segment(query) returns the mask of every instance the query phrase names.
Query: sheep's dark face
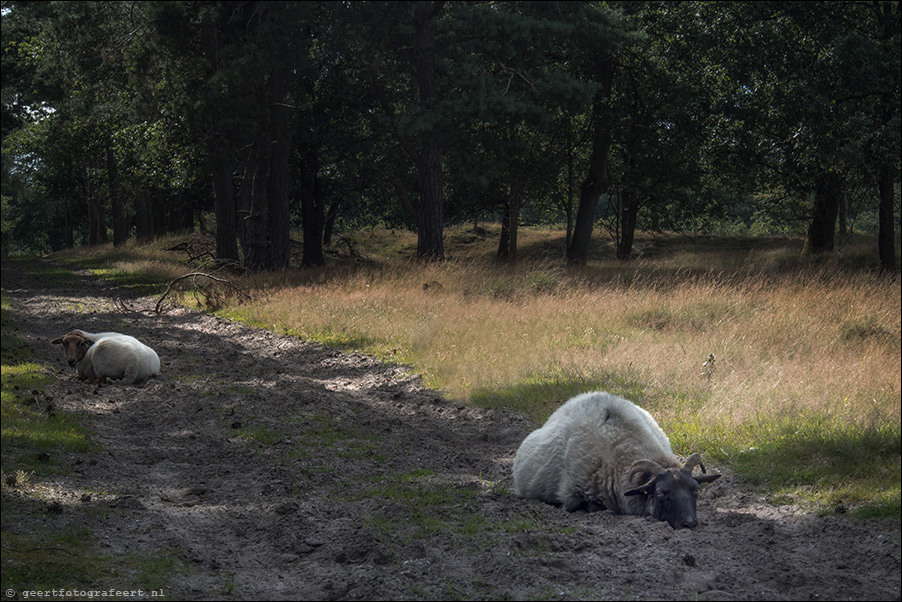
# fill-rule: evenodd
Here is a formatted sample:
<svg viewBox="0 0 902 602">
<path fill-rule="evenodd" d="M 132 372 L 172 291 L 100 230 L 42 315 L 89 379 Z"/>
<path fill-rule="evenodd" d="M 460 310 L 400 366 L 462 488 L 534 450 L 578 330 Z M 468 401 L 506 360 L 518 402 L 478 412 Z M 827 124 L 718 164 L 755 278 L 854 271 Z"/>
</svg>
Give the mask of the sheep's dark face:
<svg viewBox="0 0 902 602">
<path fill-rule="evenodd" d="M 648 514 L 658 520 L 666 521 L 673 529 L 687 528 L 692 529 L 698 526 L 696 507 L 699 484 L 711 482 L 722 476 L 718 474 L 703 474 L 693 477 L 692 472 L 695 465 L 702 465 L 697 453 L 692 455 L 683 468 L 665 469 L 656 463 L 646 460 L 638 461 L 631 472 L 631 478 L 642 484 L 635 488 L 625 492 L 625 496 L 640 495 L 645 496 Z"/>
<path fill-rule="evenodd" d="M 674 529 L 688 528 L 692 529 L 697 527 L 696 505 L 699 485 L 685 470 L 675 471 L 668 470 L 660 474 L 655 478 L 654 489 L 650 497 L 651 515 L 656 519 L 666 521 Z"/>
<path fill-rule="evenodd" d="M 71 367 L 75 367 L 84 357 L 91 343 L 80 333 L 71 332 L 51 342 L 53 344 L 62 344 L 67 363 Z"/>
</svg>

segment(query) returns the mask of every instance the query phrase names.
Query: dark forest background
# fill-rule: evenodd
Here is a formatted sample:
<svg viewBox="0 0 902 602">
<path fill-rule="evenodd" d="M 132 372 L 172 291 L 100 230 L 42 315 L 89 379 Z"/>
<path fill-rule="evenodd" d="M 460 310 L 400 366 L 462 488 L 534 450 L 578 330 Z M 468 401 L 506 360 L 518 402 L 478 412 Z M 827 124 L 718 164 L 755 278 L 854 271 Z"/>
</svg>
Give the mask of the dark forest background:
<svg viewBox="0 0 902 602">
<path fill-rule="evenodd" d="M 568 262 L 585 263 L 592 236 L 604 229 L 615 238 L 617 257 L 630 258 L 636 230 L 764 235 L 802 233 L 807 254 L 829 253 L 852 231 L 876 234 L 880 264 L 894 269 L 900 176 L 900 2 L 798 2 L 2 2 L 2 241 L 4 253 L 42 252 L 196 230 L 215 233 L 217 258 L 238 261 L 253 271 L 286 268 L 292 236 L 303 240 L 303 265 L 321 265 L 335 232 L 375 225 L 409 228 L 418 235 L 417 255 L 424 260 L 443 260 L 445 224 L 500 220 L 499 258 L 516 260 L 518 227 L 524 224 L 566 224 Z"/>
</svg>

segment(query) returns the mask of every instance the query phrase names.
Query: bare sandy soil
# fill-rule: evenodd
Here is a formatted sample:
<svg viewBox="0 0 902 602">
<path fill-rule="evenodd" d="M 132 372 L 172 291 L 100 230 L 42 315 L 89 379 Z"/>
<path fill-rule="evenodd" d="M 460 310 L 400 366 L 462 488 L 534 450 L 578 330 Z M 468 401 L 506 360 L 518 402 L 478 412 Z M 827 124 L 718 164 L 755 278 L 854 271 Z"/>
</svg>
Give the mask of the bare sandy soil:
<svg viewBox="0 0 902 602">
<path fill-rule="evenodd" d="M 107 554 L 175 554 L 180 560 L 164 591 L 168 599 L 213 600 L 523 599 L 900 600 L 900 521 L 859 522 L 844 516 L 814 516 L 792 507 L 769 505 L 723 467 L 707 466 L 726 474 L 699 495 L 699 529 L 674 531 L 666 523 L 602 513 L 572 513 L 513 495 L 510 469 L 517 446 L 533 426 L 511 412 L 474 409 L 427 389 L 407 369 L 179 308 L 153 315 L 153 299 L 114 300 L 128 294 L 83 273 L 78 285 L 62 289 L 4 263 L 3 293 L 14 305 L 36 354 L 59 368 L 46 394 L 58 408 L 79 415 L 103 450 L 89 459 L 72 460 L 71 473 L 54 484 L 63 505 L 96 505 L 98 512 L 84 513 Z M 163 361 L 162 375 L 136 387 L 80 383 L 50 340 L 73 328 L 130 332 L 156 349 Z"/>
</svg>

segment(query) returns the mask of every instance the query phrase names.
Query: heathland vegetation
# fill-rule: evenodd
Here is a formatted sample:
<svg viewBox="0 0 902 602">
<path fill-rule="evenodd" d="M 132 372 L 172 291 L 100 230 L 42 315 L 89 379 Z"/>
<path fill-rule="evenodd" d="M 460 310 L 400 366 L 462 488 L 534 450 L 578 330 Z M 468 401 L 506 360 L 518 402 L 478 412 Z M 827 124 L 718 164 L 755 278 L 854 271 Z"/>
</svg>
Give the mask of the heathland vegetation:
<svg viewBox="0 0 902 602">
<path fill-rule="evenodd" d="M 181 280 L 175 297 L 253 325 L 404 364 L 449 397 L 484 407 L 514 407 L 539 425 L 568 396 L 591 389 L 606 389 L 637 401 L 654 413 L 680 452 L 699 451 L 713 462 L 728 465 L 779 500 L 810 503 L 825 509 L 854 509 L 863 514 L 898 516 L 900 499 L 900 280 L 858 266 L 863 262 L 877 265 L 870 240 L 855 240 L 829 260 L 813 261 L 800 257 L 801 238 L 744 239 L 688 238 L 670 235 L 640 237 L 644 256 L 626 264 L 603 244 L 587 267 L 569 267 L 562 261 L 564 232 L 548 228 L 524 231 L 525 258 L 514 267 L 492 259 L 494 227 L 466 227 L 449 231 L 449 259 L 443 263 L 417 264 L 415 235 L 402 231 L 368 230 L 348 237 L 355 254 L 335 250 L 329 267 L 229 276 L 251 299 L 236 296 L 231 288 L 204 278 Z M 123 284 L 161 295 L 161 284 L 189 272 L 184 245 L 169 239 L 150 245 L 106 246 L 61 255 Z M 204 240 L 193 238 L 195 254 Z"/>
</svg>

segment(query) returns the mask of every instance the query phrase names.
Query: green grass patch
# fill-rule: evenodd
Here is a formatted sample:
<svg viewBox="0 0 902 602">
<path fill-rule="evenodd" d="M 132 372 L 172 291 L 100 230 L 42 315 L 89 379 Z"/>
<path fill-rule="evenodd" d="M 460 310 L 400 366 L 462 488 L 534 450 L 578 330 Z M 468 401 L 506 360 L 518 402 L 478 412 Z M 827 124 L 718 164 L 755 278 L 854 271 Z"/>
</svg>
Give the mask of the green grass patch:
<svg viewBox="0 0 902 602">
<path fill-rule="evenodd" d="M 192 266 L 186 265 L 183 255 L 169 250 L 173 239 L 165 238 L 146 245 L 141 245 L 133 242 L 121 247 L 116 247 L 111 244 L 88 248 L 73 249 L 58 253 L 54 257 L 66 264 L 89 270 L 95 275 L 111 282 L 137 296 L 157 295 L 163 292 L 169 281 L 193 270 Z"/>
<path fill-rule="evenodd" d="M 254 441 L 265 447 L 268 447 L 282 440 L 284 435 L 280 432 L 263 425 L 255 425 L 257 426 L 244 427 L 237 429 L 237 437 L 249 441 Z"/>
<path fill-rule="evenodd" d="M 685 455 L 698 450 L 706 460 L 728 465 L 757 488 L 767 493 L 774 502 L 799 504 L 825 512 L 838 511 L 871 518 L 902 518 L 900 506 L 902 471 L 900 467 L 900 441 L 902 437 L 898 424 L 860 425 L 848 417 L 826 417 L 818 413 L 800 412 L 778 417 L 759 415 L 737 424 L 719 422 L 687 408 L 686 412 L 692 419 L 661 424 L 668 433 L 674 448 Z"/>
<path fill-rule="evenodd" d="M 640 381 L 630 374 L 607 373 L 589 374 L 570 373 L 561 370 L 532 375 L 520 383 L 496 388 L 477 388 L 471 395 L 470 400 L 473 405 L 487 409 L 500 408 L 511 408 L 521 413 L 538 427 L 567 400 L 574 396 L 590 391 L 601 390 L 607 391 L 628 399 L 641 400 L 644 395 L 645 388 Z"/>
<path fill-rule="evenodd" d="M 131 591 L 142 589 L 150 595 L 151 591 L 166 592 L 169 579 L 174 575 L 185 570 L 176 552 L 162 551 L 149 555 L 130 554 L 124 557 L 115 557 L 100 551 L 96 537 L 83 527 L 68 525 L 64 519 L 39 509 L 28 511 L 16 507 L 12 514 L 20 518 L 24 515 L 38 515 L 55 516 L 54 528 L 39 527 L 36 533 L 13 533 L 12 522 L 6 515 L 6 507 L 19 505 L 4 494 L 4 512 L 2 574 L 2 587 L 4 591 L 27 591 L 78 590 L 110 593 L 93 595 L 93 599 L 116 600 L 114 590 Z M 63 594 L 52 599 L 66 599 Z"/>
<path fill-rule="evenodd" d="M 93 274 L 104 279 L 112 282 L 117 286 L 133 293 L 137 296 L 148 296 L 162 293 L 165 289 L 166 282 L 158 273 L 150 271 L 129 272 L 117 267 L 98 267 L 90 269 Z"/>
<path fill-rule="evenodd" d="M 122 564 L 114 559 L 98 552 L 88 531 L 79 528 L 43 529 L 37 534 L 18 534 L 8 531 L 4 523 L 3 540 L 2 578 L 4 591 L 43 590 L 76 589 L 95 589 L 98 577 L 114 582 L 122 583 L 123 569 Z M 7 499 L 4 495 L 4 514 L 6 513 Z M 21 509 L 17 514 L 22 515 Z"/>
<path fill-rule="evenodd" d="M 2 376 L 0 387 L 0 415 L 2 419 L 2 469 L 6 474 L 21 470 L 43 475 L 55 473 L 62 469 L 60 457 L 67 453 L 91 452 L 95 447 L 91 441 L 87 430 L 72 416 L 58 410 L 43 396 L 43 388 L 52 381 L 48 367 L 35 362 L 32 351 L 19 333 L 21 327 L 15 317 L 13 311 L 4 299 L 0 319 L 4 334 L 0 348 L 0 372 Z"/>
</svg>

